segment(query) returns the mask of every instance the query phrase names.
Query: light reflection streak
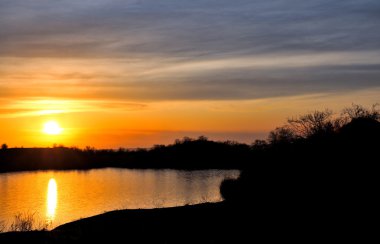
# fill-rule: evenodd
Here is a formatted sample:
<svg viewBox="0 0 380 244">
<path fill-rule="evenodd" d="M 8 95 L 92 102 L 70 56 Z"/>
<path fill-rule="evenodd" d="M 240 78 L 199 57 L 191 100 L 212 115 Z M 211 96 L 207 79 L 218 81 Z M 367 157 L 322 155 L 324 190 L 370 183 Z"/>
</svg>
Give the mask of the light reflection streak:
<svg viewBox="0 0 380 244">
<path fill-rule="evenodd" d="M 48 185 L 47 196 L 47 209 L 46 214 L 48 221 L 53 221 L 55 217 L 55 214 L 57 206 L 57 184 L 55 179 L 53 178 L 52 177 L 49 181 Z"/>
</svg>

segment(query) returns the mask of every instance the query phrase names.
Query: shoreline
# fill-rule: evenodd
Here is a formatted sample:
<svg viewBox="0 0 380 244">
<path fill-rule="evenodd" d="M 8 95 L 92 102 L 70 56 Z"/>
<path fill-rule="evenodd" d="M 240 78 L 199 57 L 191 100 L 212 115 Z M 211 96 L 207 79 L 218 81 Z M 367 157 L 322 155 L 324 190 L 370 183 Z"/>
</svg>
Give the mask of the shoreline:
<svg viewBox="0 0 380 244">
<path fill-rule="evenodd" d="M 82 168 L 54 169 L 55 168 L 49 169 L 40 169 L 22 170 L 0 171 L 0 177 L 2 174 L 21 173 L 35 172 L 56 171 L 60 172 L 71 171 L 84 171 L 82 172 L 94 170 L 111 169 L 119 169 L 124 170 L 122 169 L 131 170 L 156 170 L 154 171 L 165 170 L 186 171 L 195 171 L 216 170 L 233 170 L 242 171 L 242 169 L 240 168 L 235 167 L 227 168 L 216 168 L 218 167 L 210 168 L 143 168 L 133 167 L 135 168 L 129 167 L 105 166 L 107 167 Z"/>
<path fill-rule="evenodd" d="M 205 243 L 222 242 L 225 238 L 229 238 L 239 220 L 239 214 L 235 215 L 235 211 L 224 202 L 206 203 L 176 207 L 149 209 L 116 210 L 70 222 L 59 226 L 49 231 L 13 232 L 0 233 L 0 243 L 27 241 L 50 243 L 58 243 L 77 242 L 119 240 L 133 241 L 133 243 Z"/>
</svg>

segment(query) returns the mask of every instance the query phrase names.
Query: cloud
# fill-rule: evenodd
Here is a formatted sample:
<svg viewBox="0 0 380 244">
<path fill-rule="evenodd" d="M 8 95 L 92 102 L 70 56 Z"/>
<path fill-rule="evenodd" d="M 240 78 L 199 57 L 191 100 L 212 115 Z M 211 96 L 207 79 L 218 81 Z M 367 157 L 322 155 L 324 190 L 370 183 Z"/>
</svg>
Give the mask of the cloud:
<svg viewBox="0 0 380 244">
<path fill-rule="evenodd" d="M 1 8 L 1 21 L 4 25 L 0 33 L 4 43 L 8 47 L 3 48 L 3 54 L 12 55 L 37 55 L 60 56 L 64 55 L 79 56 L 115 56 L 136 55 L 179 56 L 194 57 L 198 55 L 207 55 L 234 52 L 256 53 L 306 51 L 367 50 L 380 47 L 377 41 L 380 35 L 376 30 L 380 17 L 376 12 L 380 7 L 379 1 L 337 1 L 319 0 L 310 2 L 290 0 L 284 1 L 229 1 L 225 0 L 215 1 L 187 1 L 181 0 L 161 3 L 150 1 L 86 1 L 79 3 L 72 1 L 53 2 L 49 1 L 6 1 Z M 24 47 L 19 51 L 17 47 Z"/>
<path fill-rule="evenodd" d="M 0 2 L 0 89 L 0 96 L 54 96 L 64 98 L 138 100 L 200 100 L 251 99 L 364 89 L 380 86 L 380 58 L 380 33 L 378 29 L 380 22 L 380 2 L 375 0 L 356 1 L 352 0 L 340 1 L 319 0 L 311 1 L 295 0 L 275 1 L 255 0 L 215 0 L 171 1 L 139 0 L 46 1 L 6 0 Z"/>
<path fill-rule="evenodd" d="M 53 114 L 74 113 L 103 112 L 111 112 L 115 113 L 135 111 L 140 111 L 146 109 L 149 105 L 141 103 L 130 103 L 119 100 L 67 100 L 54 98 L 50 99 L 44 97 L 36 98 L 38 97 L 29 98 L 25 97 L 17 100 L 4 98 L 0 100 L 2 107 L 0 110 L 0 118 L 13 118 L 22 117 L 41 116 Z"/>
</svg>

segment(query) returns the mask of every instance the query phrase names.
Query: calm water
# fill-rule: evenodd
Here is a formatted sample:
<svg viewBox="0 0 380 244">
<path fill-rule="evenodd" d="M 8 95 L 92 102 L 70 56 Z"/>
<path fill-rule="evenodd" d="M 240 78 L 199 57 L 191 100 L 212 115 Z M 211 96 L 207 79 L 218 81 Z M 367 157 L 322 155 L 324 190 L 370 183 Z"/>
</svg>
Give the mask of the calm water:
<svg viewBox="0 0 380 244">
<path fill-rule="evenodd" d="M 224 178 L 235 178 L 239 177 L 239 171 L 231 170 L 180 171 L 176 170 L 137 170 L 108 168 L 85 171 L 47 171 L 12 173 L 0 174 L 0 222 L 9 226 L 17 213 L 34 213 L 38 221 L 47 221 L 51 223 L 49 228 L 81 218 L 90 216 L 117 209 L 151 208 L 177 206 L 205 202 L 216 202 L 221 200 L 219 185 Z"/>
</svg>

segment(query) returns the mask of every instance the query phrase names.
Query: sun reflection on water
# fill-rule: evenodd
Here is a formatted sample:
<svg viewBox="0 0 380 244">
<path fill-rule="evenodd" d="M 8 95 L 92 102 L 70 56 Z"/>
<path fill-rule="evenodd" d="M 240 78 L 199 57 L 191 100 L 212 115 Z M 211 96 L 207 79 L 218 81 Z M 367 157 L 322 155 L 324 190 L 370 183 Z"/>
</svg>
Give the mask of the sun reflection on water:
<svg viewBox="0 0 380 244">
<path fill-rule="evenodd" d="M 55 215 L 57 204 L 57 187 L 56 180 L 53 178 L 52 177 L 49 181 L 48 185 L 47 196 L 47 209 L 46 214 L 47 218 L 49 221 L 53 221 L 55 217 Z"/>
</svg>

